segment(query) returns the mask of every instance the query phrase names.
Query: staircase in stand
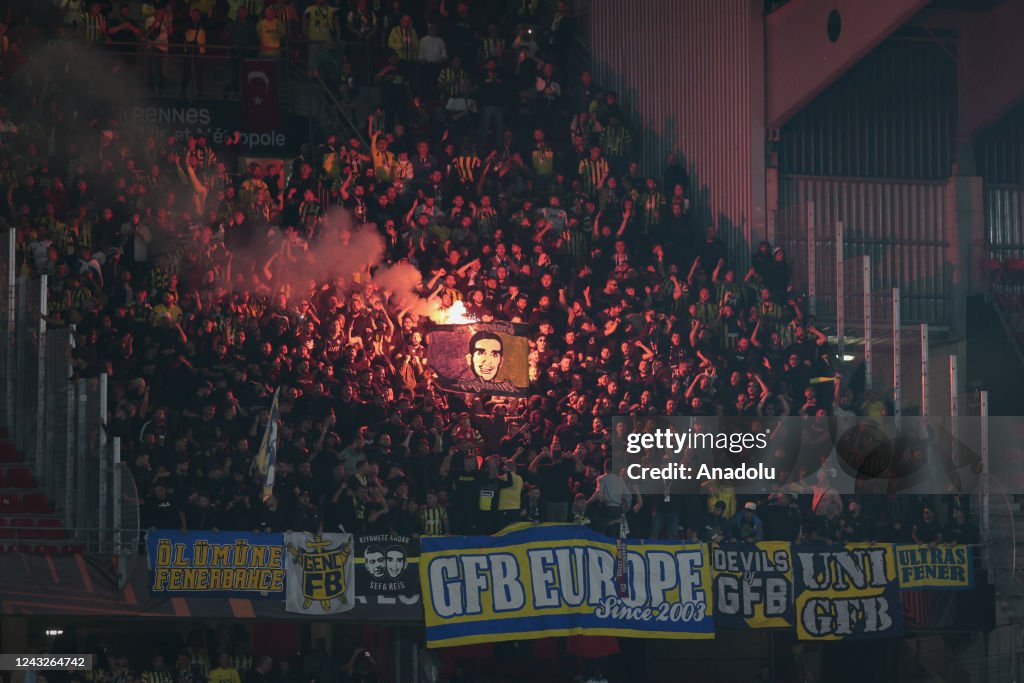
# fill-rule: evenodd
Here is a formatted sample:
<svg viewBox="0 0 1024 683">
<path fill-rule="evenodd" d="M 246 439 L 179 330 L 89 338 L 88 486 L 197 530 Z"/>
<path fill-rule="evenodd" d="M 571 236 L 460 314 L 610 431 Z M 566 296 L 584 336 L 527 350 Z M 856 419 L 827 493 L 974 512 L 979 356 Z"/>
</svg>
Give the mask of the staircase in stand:
<svg viewBox="0 0 1024 683">
<path fill-rule="evenodd" d="M 77 544 L 34 477 L 31 467 L 25 463 L 11 441 L 0 441 L 0 552 L 56 554 L 80 553 L 83 549 Z"/>
</svg>

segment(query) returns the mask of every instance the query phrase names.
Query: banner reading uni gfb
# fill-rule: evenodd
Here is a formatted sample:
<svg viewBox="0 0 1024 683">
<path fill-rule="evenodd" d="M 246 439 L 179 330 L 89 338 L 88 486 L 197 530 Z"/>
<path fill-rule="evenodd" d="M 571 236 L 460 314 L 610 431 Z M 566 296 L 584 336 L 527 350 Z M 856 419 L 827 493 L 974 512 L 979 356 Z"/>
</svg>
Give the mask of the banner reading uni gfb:
<svg viewBox="0 0 1024 683">
<path fill-rule="evenodd" d="M 429 648 L 499 641 L 570 635 L 600 635 L 666 638 L 714 638 L 707 545 L 628 542 L 626 550 L 626 589 L 621 596 L 616 583 L 616 547 L 610 539 L 579 525 L 544 525 L 515 528 L 492 537 L 422 537 L 421 542 L 420 573 Z"/>
<path fill-rule="evenodd" d="M 895 546 L 890 544 L 850 543 L 828 546 L 806 545 L 794 546 L 795 607 L 798 639 L 803 640 L 833 640 L 894 637 L 902 633 L 902 608 L 896 572 Z"/>
</svg>

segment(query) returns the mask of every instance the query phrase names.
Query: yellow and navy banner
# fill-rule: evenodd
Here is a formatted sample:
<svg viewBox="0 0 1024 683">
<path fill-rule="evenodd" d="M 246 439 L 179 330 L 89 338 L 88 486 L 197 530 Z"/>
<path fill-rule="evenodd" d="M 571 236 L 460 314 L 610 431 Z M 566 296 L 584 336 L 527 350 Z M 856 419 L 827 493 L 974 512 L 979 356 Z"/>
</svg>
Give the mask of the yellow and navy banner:
<svg viewBox="0 0 1024 683">
<path fill-rule="evenodd" d="M 951 589 L 973 589 L 973 554 L 970 546 L 912 545 L 896 545 L 897 564 L 900 589 L 907 590 L 932 589 L 938 588 Z"/>
<path fill-rule="evenodd" d="M 320 535 L 298 532 L 288 532 L 282 535 L 288 557 L 287 565 L 285 610 L 290 612 L 314 616 L 342 613 L 351 610 L 355 606 L 354 586 L 353 534 L 328 533 Z"/>
<path fill-rule="evenodd" d="M 800 640 L 836 640 L 870 638 L 886 638 L 900 635 L 902 631 L 902 608 L 896 570 L 895 546 L 891 544 L 850 543 L 830 545 L 797 545 L 793 546 L 797 633 Z"/>
<path fill-rule="evenodd" d="M 281 534 L 258 534 L 246 532 L 203 532 L 151 531 L 147 535 L 148 562 L 151 575 L 151 591 L 152 595 L 206 597 L 267 597 L 284 598 L 286 568 Z"/>
<path fill-rule="evenodd" d="M 791 628 L 794 624 L 794 600 L 792 546 L 787 542 L 766 541 L 755 543 L 724 543 L 711 546 L 711 564 L 713 572 L 713 593 L 716 629 Z"/>
<path fill-rule="evenodd" d="M 420 569 L 428 647 L 440 647 L 567 635 L 599 635 L 664 638 L 714 638 L 708 546 L 701 544 L 627 542 L 626 590 L 621 595 L 616 585 L 616 548 L 612 540 L 580 525 L 517 525 L 494 537 L 422 537 Z"/>
</svg>

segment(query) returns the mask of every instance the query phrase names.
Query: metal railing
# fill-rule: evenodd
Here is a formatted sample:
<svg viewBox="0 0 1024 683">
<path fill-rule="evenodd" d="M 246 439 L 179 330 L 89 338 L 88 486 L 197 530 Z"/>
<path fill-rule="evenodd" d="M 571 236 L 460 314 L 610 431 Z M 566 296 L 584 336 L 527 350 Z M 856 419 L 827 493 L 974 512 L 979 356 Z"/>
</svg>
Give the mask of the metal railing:
<svg viewBox="0 0 1024 683">
<path fill-rule="evenodd" d="M 0 324 L 5 335 L 0 366 L 0 420 L 60 518 L 70 532 L 70 539 L 56 540 L 60 545 L 70 545 L 98 554 L 130 552 L 137 542 L 138 510 L 133 479 L 120 462 L 119 442 L 108 443 L 105 427 L 107 412 L 107 375 L 79 377 L 73 362 L 76 329 L 47 321 L 48 278 L 16 277 L 15 230 L 9 228 L 0 243 L 0 283 L 5 287 L 0 294 Z M 39 543 L 46 546 L 50 541 L 43 537 Z"/>
</svg>

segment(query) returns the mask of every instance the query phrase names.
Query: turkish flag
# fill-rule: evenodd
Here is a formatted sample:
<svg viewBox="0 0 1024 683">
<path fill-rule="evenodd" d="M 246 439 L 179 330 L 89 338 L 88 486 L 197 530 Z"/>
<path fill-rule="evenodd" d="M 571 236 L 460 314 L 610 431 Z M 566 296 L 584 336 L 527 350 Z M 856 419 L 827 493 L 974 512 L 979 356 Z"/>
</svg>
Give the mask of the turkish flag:
<svg viewBox="0 0 1024 683">
<path fill-rule="evenodd" d="M 281 127 L 281 119 L 278 92 L 278 72 L 277 63 L 272 60 L 245 60 L 243 64 L 242 103 L 242 126 L 244 131 L 252 133 L 265 133 Z"/>
</svg>

